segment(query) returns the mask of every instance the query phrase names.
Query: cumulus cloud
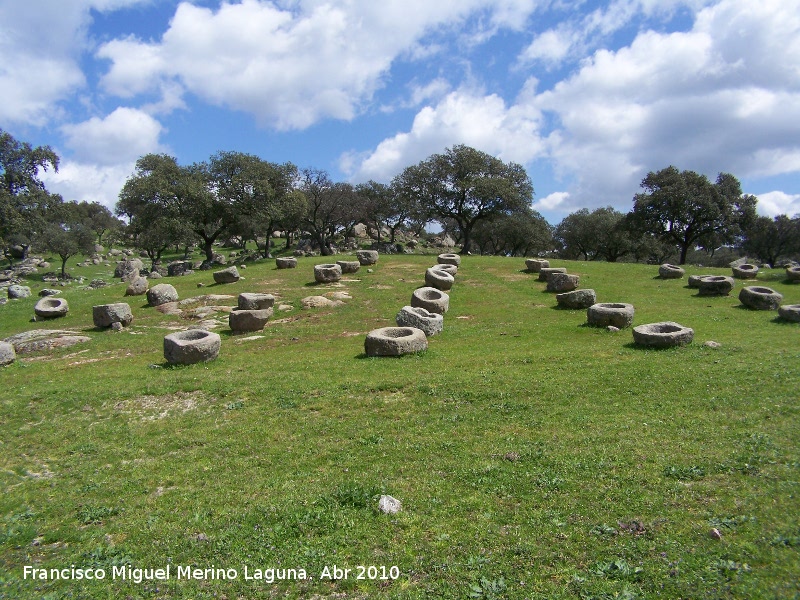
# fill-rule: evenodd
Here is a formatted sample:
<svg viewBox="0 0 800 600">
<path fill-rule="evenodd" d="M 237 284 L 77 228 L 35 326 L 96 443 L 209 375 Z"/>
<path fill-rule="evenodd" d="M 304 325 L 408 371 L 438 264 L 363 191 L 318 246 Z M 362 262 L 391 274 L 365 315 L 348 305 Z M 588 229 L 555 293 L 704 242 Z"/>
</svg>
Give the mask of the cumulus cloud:
<svg viewBox="0 0 800 600">
<path fill-rule="evenodd" d="M 113 165 L 135 161 L 139 156 L 160 150 L 159 138 L 162 132 L 162 125 L 152 117 L 140 110 L 122 107 L 115 110 L 104 118 L 95 117 L 82 123 L 66 125 L 62 127 L 68 147 L 72 149 L 76 159 L 82 162 L 95 163 L 101 165 Z"/>
<path fill-rule="evenodd" d="M 269 2 L 246 0 L 236 4 L 223 4 L 217 11 L 185 3 L 179 5 L 169 27 L 160 41 L 147 42 L 130 37 L 109 42 L 100 47 L 97 55 L 112 62 L 102 82 L 105 90 L 124 98 L 154 92 L 166 80 L 178 81 L 188 92 L 212 104 L 251 113 L 263 124 L 282 129 L 303 129 L 325 118 L 353 119 L 381 85 L 393 61 L 403 54 L 418 51 L 423 36 L 440 28 L 453 27 L 478 8 L 484 8 L 502 22 L 514 15 L 519 18 L 531 9 L 531 1 L 516 0 L 494 3 L 483 0 L 445 0 L 433 3 L 422 0 L 395 0 L 379 3 L 363 0 L 337 4 L 308 2 L 291 3 L 284 8 Z"/>
<path fill-rule="evenodd" d="M 66 160 L 61 163 L 58 173 L 50 171 L 43 174 L 42 178 L 49 191 L 60 194 L 66 201 L 76 201 L 97 202 L 113 210 L 118 198 L 119 193 L 126 180 L 134 171 L 134 162 L 114 165 L 99 165 Z"/>
<path fill-rule="evenodd" d="M 782 214 L 786 214 L 790 217 L 800 215 L 800 194 L 790 194 L 780 191 L 774 191 L 757 195 L 759 200 L 757 207 L 759 214 L 772 217 Z"/>
<path fill-rule="evenodd" d="M 524 105 L 508 107 L 503 99 L 496 94 L 484 95 L 467 90 L 457 90 L 449 94 L 434 106 L 426 106 L 417 113 L 410 131 L 398 134 L 383 141 L 354 168 L 352 155 L 347 155 L 348 162 L 341 166 L 350 168 L 349 173 L 352 179 L 360 181 L 370 179 L 387 180 L 404 168 L 456 144 L 466 144 L 509 161 L 521 163 L 529 162 L 541 154 L 544 145 L 537 135 L 540 114 L 536 110 Z"/>
</svg>

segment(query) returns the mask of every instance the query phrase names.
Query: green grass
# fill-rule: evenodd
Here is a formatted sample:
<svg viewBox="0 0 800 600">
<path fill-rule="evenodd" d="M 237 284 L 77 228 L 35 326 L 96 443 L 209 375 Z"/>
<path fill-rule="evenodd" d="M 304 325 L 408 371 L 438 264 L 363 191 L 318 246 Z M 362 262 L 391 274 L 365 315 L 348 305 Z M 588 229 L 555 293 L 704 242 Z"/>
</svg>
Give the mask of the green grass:
<svg viewBox="0 0 800 600">
<path fill-rule="evenodd" d="M 245 341 L 221 326 L 222 352 L 214 363 L 174 368 L 163 362 L 162 336 L 193 322 L 146 307 L 144 297 L 129 298 L 136 319 L 127 333 L 94 330 L 91 305 L 124 300 L 123 283 L 96 290 L 65 287 L 71 313 L 55 323 L 31 323 L 33 298 L 0 306 L 0 338 L 32 328 L 74 329 L 92 337 L 92 342 L 47 354 L 27 355 L 0 371 L 0 486 L 0 597 L 15 598 L 635 598 L 790 598 L 800 596 L 800 418 L 800 325 L 778 322 L 776 313 L 744 310 L 735 297 L 701 298 L 681 280 L 659 280 L 654 266 L 560 261 L 604 302 L 631 302 L 636 308 L 635 324 L 671 319 L 696 330 L 693 345 L 660 351 L 634 348 L 630 331 L 614 333 L 585 326 L 585 311 L 557 310 L 554 299 L 517 258 L 465 257 L 456 279 L 443 334 L 430 339 L 427 352 L 395 359 L 365 358 L 362 345 L 368 330 L 388 325 L 422 282 L 432 256 L 383 256 L 370 274 L 364 267 L 340 288 L 314 285 L 312 266 L 329 258 L 301 258 L 298 269 L 276 271 L 273 260 L 249 264 L 239 284 L 213 285 L 209 271 L 169 280 L 183 298 L 209 293 L 270 292 L 295 309 L 277 313 L 259 338 Z M 102 582 L 23 580 L 23 565 L 47 568 L 105 568 L 109 576 Z M 113 565 L 152 569 L 172 567 L 170 581 L 110 581 Z M 314 579 L 296 581 L 243 580 L 247 569 L 302 568 Z M 300 298 L 345 289 L 354 298 L 332 309 L 301 309 Z M 175 578 L 178 565 L 238 570 L 236 580 Z M 800 286 L 787 284 L 778 270 L 759 275 L 759 282 L 783 293 L 785 303 L 800 303 Z M 357 565 L 396 566 L 399 578 L 357 580 Z M 401 499 L 404 511 L 390 517 L 376 511 L 380 493 Z M 352 568 L 347 579 L 319 579 L 324 567 Z M 111 279 L 110 267 L 74 269 L 73 274 Z M 690 267 L 687 274 L 726 272 Z M 707 339 L 722 343 L 721 349 L 704 348 Z M 35 294 L 47 284 L 30 279 Z"/>
</svg>

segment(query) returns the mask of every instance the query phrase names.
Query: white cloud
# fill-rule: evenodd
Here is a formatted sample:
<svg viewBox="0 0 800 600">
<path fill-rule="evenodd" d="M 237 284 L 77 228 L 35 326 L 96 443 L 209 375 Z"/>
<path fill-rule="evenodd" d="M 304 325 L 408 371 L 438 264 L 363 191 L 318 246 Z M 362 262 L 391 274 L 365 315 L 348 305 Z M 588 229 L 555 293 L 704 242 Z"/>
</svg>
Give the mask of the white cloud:
<svg viewBox="0 0 800 600">
<path fill-rule="evenodd" d="M 82 123 L 62 126 L 67 145 L 73 150 L 75 158 L 81 162 L 94 163 L 107 166 L 134 161 L 142 155 L 161 150 L 159 139 L 162 132 L 162 125 L 151 116 L 139 110 L 121 107 L 102 119 L 95 117 Z"/>
<path fill-rule="evenodd" d="M 128 177 L 134 172 L 135 162 L 104 166 L 65 160 L 60 164 L 58 174 L 50 171 L 43 174 L 42 179 L 50 192 L 61 194 L 66 201 L 78 201 L 97 202 L 113 210 L 118 198 L 119 193 Z"/>
<path fill-rule="evenodd" d="M 759 201 L 757 207 L 759 213 L 763 215 L 772 217 L 783 214 L 793 217 L 800 214 L 800 194 L 788 194 L 781 191 L 773 191 L 768 193 L 758 194 Z"/>
<path fill-rule="evenodd" d="M 255 115 L 260 122 L 281 129 L 303 129 L 325 118 L 353 119 L 380 86 L 395 58 L 418 51 L 424 35 L 444 28 L 455 27 L 478 8 L 489 11 L 493 18 L 505 23 L 512 17 L 519 20 L 534 6 L 530 0 L 508 0 L 499 3 L 486 0 L 447 0 L 431 3 L 426 0 L 398 0 L 376 3 L 371 0 L 356 0 L 346 3 L 297 2 L 284 9 L 269 2 L 246 0 L 236 4 L 224 4 L 215 11 L 185 3 L 180 4 L 161 41 L 148 43 L 132 38 L 110 41 L 100 48 L 97 56 L 113 62 L 102 82 L 107 92 L 126 97 L 155 92 L 166 79 L 179 82 L 186 90 L 212 104 L 240 110 Z"/>
<path fill-rule="evenodd" d="M 522 163 L 529 162 L 542 153 L 543 145 L 538 137 L 539 113 L 526 106 L 507 107 L 503 99 L 496 95 L 483 95 L 465 90 L 457 90 L 449 94 L 435 106 L 426 106 L 417 113 L 410 131 L 399 134 L 382 142 L 354 168 L 353 155 L 347 155 L 342 167 L 350 166 L 350 175 L 353 180 L 361 181 L 369 179 L 388 180 L 404 168 L 456 144 L 467 144 L 504 160 Z"/>
<path fill-rule="evenodd" d="M 563 206 L 569 206 L 569 198 L 570 194 L 567 192 L 553 192 L 533 203 L 533 208 L 538 211 L 553 212 L 553 211 L 569 213 L 569 210 L 564 210 Z"/>
</svg>

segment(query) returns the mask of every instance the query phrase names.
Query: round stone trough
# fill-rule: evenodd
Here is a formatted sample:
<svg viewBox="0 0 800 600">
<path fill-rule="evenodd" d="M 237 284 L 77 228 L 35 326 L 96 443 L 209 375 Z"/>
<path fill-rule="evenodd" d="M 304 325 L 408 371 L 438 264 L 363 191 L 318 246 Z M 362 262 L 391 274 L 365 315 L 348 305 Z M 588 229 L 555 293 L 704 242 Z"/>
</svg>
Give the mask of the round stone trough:
<svg viewBox="0 0 800 600">
<path fill-rule="evenodd" d="M 732 277 L 720 276 L 706 276 L 699 282 L 698 289 L 698 295 L 703 296 L 728 296 L 736 283 Z"/>
<path fill-rule="evenodd" d="M 575 290 L 579 284 L 579 276 L 574 274 L 562 273 L 551 273 L 548 277 L 546 291 L 551 292 L 556 292 L 561 293 Z"/>
<path fill-rule="evenodd" d="M 634 327 L 632 331 L 635 344 L 642 346 L 657 348 L 663 348 L 681 346 L 691 343 L 693 339 L 694 333 L 693 329 L 686 327 L 674 322 L 668 321 L 641 325 Z"/>
<path fill-rule="evenodd" d="M 800 322 L 800 304 L 794 304 L 792 305 L 784 305 L 779 307 L 778 312 L 779 316 L 784 320 L 794 322 Z"/>
<path fill-rule="evenodd" d="M 443 271 L 450 274 L 454 279 L 457 274 L 459 268 L 455 265 L 447 264 L 438 264 L 431 268 Z"/>
<path fill-rule="evenodd" d="M 360 269 L 361 263 L 358 261 L 350 261 L 340 260 L 335 263 L 339 265 L 343 274 L 349 274 L 356 273 Z"/>
<path fill-rule="evenodd" d="M 446 264 L 453 265 L 457 267 L 461 265 L 461 256 L 457 254 L 453 253 L 442 253 L 437 256 L 437 262 L 440 264 Z"/>
<path fill-rule="evenodd" d="M 534 272 L 538 273 L 542 268 L 548 268 L 550 264 L 548 260 L 540 259 L 526 259 L 526 269 L 530 272 Z"/>
<path fill-rule="evenodd" d="M 218 356 L 222 340 L 218 334 L 200 329 L 192 329 L 167 335 L 164 339 L 164 358 L 171 364 L 177 364 L 186 365 L 215 360 Z"/>
<path fill-rule="evenodd" d="M 747 307 L 756 310 L 777 310 L 783 298 L 781 294 L 770 288 L 758 286 L 743 287 L 739 294 L 739 299 L 742 304 Z"/>
<path fill-rule="evenodd" d="M 741 279 L 755 279 L 757 276 L 759 267 L 753 264 L 744 264 L 732 267 L 733 277 Z"/>
<path fill-rule="evenodd" d="M 426 350 L 428 345 L 425 333 L 420 329 L 412 327 L 384 327 L 372 331 L 367 334 L 364 347 L 366 355 L 371 357 L 380 356 L 397 356 Z"/>
<path fill-rule="evenodd" d="M 361 266 L 366 266 L 373 265 L 377 263 L 379 259 L 379 252 L 372 250 L 356 250 L 356 256 Z"/>
<path fill-rule="evenodd" d="M 659 266 L 659 274 L 660 278 L 665 279 L 678 279 L 682 278 L 685 274 L 685 270 L 678 266 L 666 263 Z"/>
<path fill-rule="evenodd" d="M 296 268 L 298 263 L 297 259 L 293 257 L 277 257 L 276 260 L 276 265 L 277 269 L 287 269 Z"/>
<path fill-rule="evenodd" d="M 273 314 L 273 308 L 270 307 L 262 309 L 233 309 L 229 314 L 229 326 L 232 331 L 237 332 L 250 332 L 261 331 Z"/>
<path fill-rule="evenodd" d="M 587 321 L 589 325 L 601 327 L 606 327 L 610 325 L 622 329 L 631 325 L 634 317 L 634 309 L 633 305 L 625 303 L 598 303 L 591 306 L 587 309 Z"/>
<path fill-rule="evenodd" d="M 425 276 L 425 281 L 426 285 L 440 290 L 447 291 L 451 289 L 454 283 L 454 277 L 445 271 L 432 266 L 431 268 L 426 269 Z"/>
<path fill-rule="evenodd" d="M 800 282 L 800 266 L 791 266 L 785 268 L 786 277 L 789 282 L 796 283 Z"/>
<path fill-rule="evenodd" d="M 97 305 L 92 307 L 94 327 L 102 328 L 109 327 L 115 323 L 119 323 L 123 326 L 129 326 L 133 319 L 133 316 L 129 304 L 125 303 L 111 303 L 113 304 Z"/>
<path fill-rule="evenodd" d="M 403 306 L 396 316 L 396 324 L 400 327 L 413 327 L 422 330 L 428 338 L 443 331 L 443 315 L 431 312 L 421 307 Z"/>
<path fill-rule="evenodd" d="M 46 319 L 56 318 L 65 316 L 69 310 L 68 304 L 66 300 L 58 297 L 49 296 L 41 299 L 34 305 L 34 311 L 37 318 Z"/>
<path fill-rule="evenodd" d="M 570 309 L 586 309 L 595 304 L 596 304 L 596 292 L 592 289 L 585 289 L 556 294 L 556 300 L 559 307 Z"/>
<path fill-rule="evenodd" d="M 687 283 L 688 287 L 695 289 L 699 288 L 700 281 L 705 278 L 710 276 L 708 275 L 689 275 Z"/>
<path fill-rule="evenodd" d="M 272 294 L 258 293 L 240 293 L 237 299 L 237 305 L 240 310 L 261 310 L 271 308 L 274 306 L 275 298 Z"/>
<path fill-rule="evenodd" d="M 552 273 L 566 273 L 567 269 L 564 267 L 542 267 L 539 271 L 538 281 L 547 282 L 548 276 Z"/>
<path fill-rule="evenodd" d="M 315 281 L 319 283 L 330 283 L 339 281 L 341 279 L 342 271 L 341 267 L 337 264 L 333 263 L 334 264 L 322 264 L 314 266 L 314 273 Z"/>
<path fill-rule="evenodd" d="M 432 287 L 422 287 L 417 289 L 412 293 L 411 306 L 424 308 L 430 312 L 442 315 L 449 310 L 449 296 L 444 292 Z"/>
</svg>

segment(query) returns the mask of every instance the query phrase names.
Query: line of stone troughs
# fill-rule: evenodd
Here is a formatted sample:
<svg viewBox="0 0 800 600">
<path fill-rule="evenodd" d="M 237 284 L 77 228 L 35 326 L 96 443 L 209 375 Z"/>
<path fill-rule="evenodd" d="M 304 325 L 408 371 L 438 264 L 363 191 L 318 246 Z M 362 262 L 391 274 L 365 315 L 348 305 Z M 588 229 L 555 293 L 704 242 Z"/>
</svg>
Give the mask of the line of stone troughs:
<svg viewBox="0 0 800 600">
<path fill-rule="evenodd" d="M 562 267 L 550 267 L 549 261 L 541 259 L 526 259 L 526 267 L 529 272 L 538 273 L 538 280 L 547 282 L 547 292 L 556 292 L 556 300 L 559 307 L 567 309 L 587 309 L 587 325 L 606 328 L 610 331 L 615 332 L 632 325 L 635 312 L 632 304 L 617 302 L 598 303 L 594 289 L 578 289 L 580 279 L 578 275 L 567 273 L 567 269 Z M 694 329 L 672 321 L 663 321 L 639 325 L 632 329 L 634 343 L 639 346 L 654 348 L 663 348 L 686 345 L 692 342 L 694 337 Z M 739 300 L 745 307 L 756 310 L 778 310 L 781 319 L 800 323 L 800 304 L 782 305 L 783 296 L 771 288 L 760 286 L 745 286 L 739 292 Z M 747 280 L 757 278 L 758 266 L 746 263 L 732 266 L 732 277 L 715 275 L 689 276 L 688 287 L 698 289 L 698 296 L 728 296 L 735 286 L 735 278 Z M 685 270 L 677 265 L 663 264 L 659 267 L 659 277 L 666 280 L 684 278 Z M 786 267 L 787 281 L 800 283 L 800 266 Z M 717 342 L 709 341 L 705 345 L 718 346 Z"/>
<path fill-rule="evenodd" d="M 425 286 L 418 288 L 412 293 L 410 304 L 402 307 L 395 317 L 397 327 L 385 327 L 372 330 L 367 334 L 364 345 L 365 353 L 368 357 L 391 356 L 399 356 L 424 351 L 428 346 L 428 338 L 443 331 L 443 316 L 449 309 L 449 292 L 454 284 L 456 275 L 462 259 L 458 254 L 444 253 L 437 256 L 437 264 L 427 269 L 425 273 Z"/>
</svg>

